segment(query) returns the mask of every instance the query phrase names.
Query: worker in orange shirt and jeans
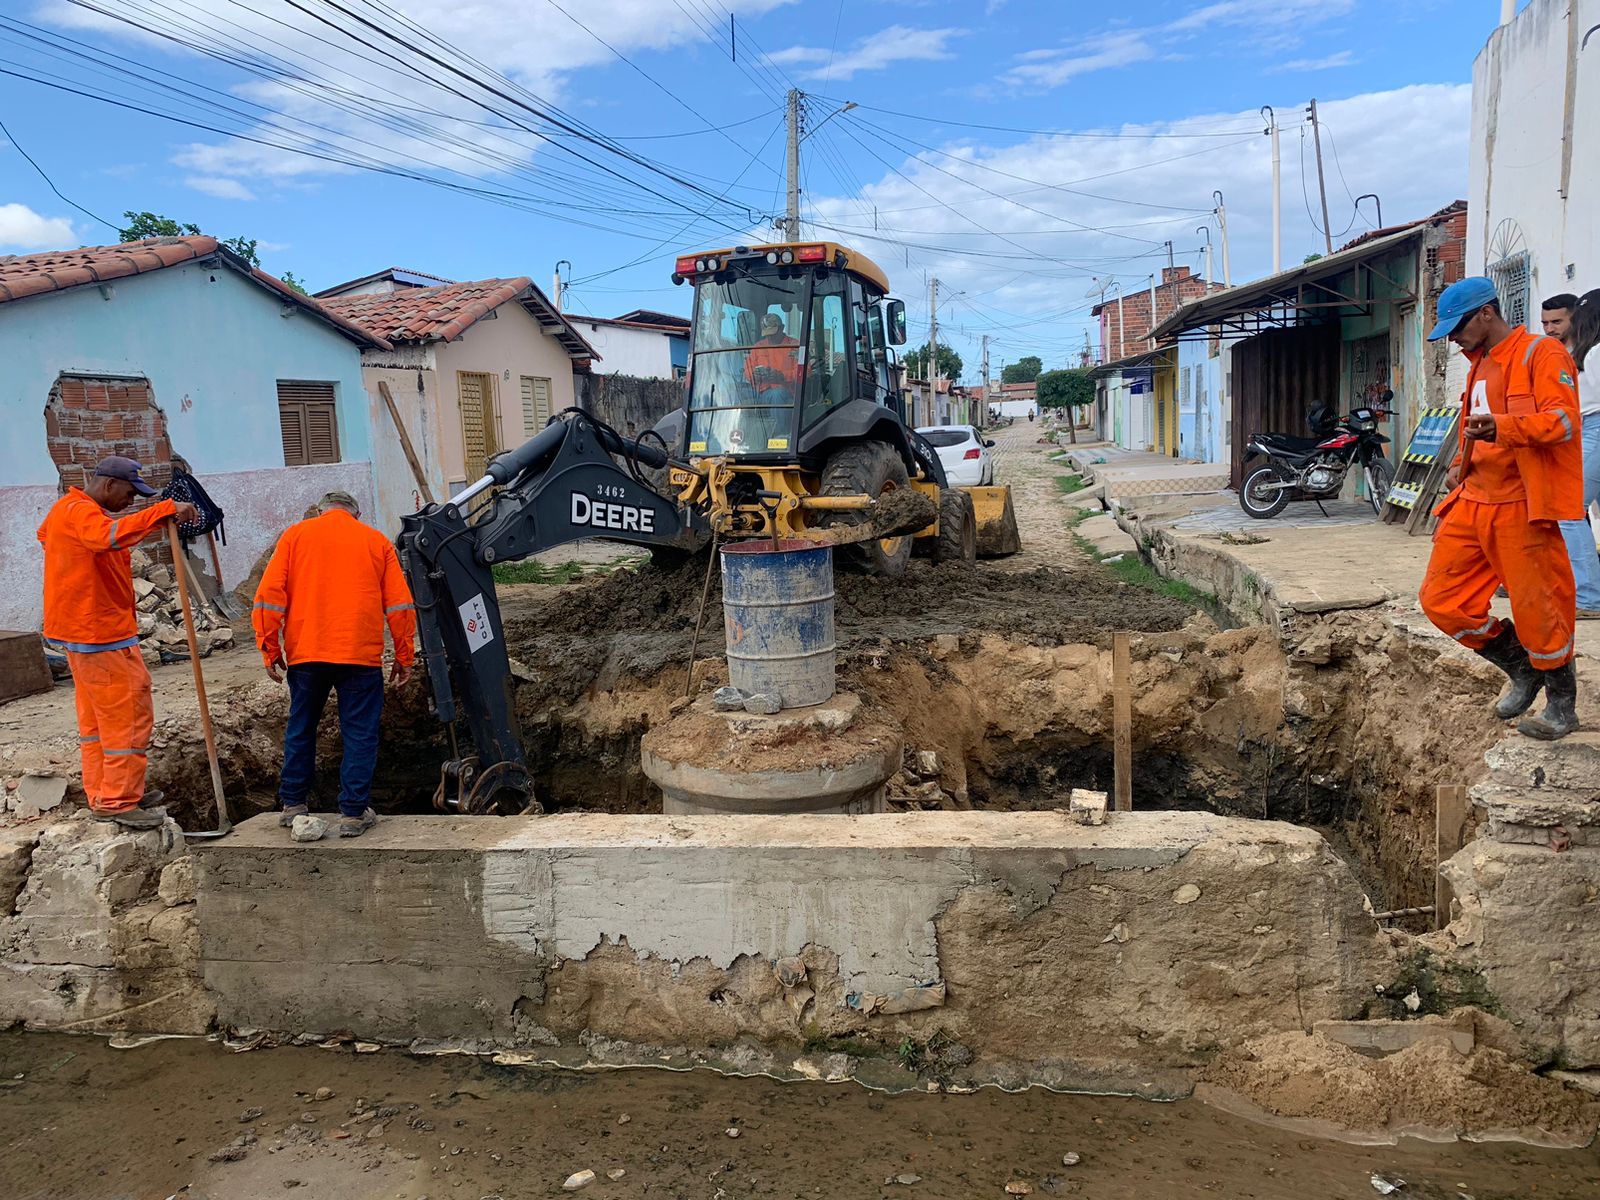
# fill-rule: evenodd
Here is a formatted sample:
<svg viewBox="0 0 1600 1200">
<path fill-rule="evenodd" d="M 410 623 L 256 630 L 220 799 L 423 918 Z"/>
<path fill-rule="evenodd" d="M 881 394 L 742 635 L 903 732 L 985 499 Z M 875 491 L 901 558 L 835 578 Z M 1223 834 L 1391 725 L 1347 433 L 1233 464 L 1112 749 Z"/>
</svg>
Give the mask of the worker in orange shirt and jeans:
<svg viewBox="0 0 1600 1200">
<path fill-rule="evenodd" d="M 357 502 L 345 492 L 329 492 L 319 502 L 320 515 L 292 525 L 280 539 L 256 593 L 251 621 L 269 677 L 281 682 L 286 669 L 291 698 L 279 792 L 282 807 L 279 823 L 290 827 L 296 816 L 306 814 L 314 774 L 317 730 L 330 691 L 336 692 L 343 749 L 339 797 L 339 837 L 357 837 L 378 822 L 368 800 L 376 762 L 384 685 L 381 666 L 386 622 L 395 648 L 390 682 L 402 686 L 412 673 L 416 624 L 413 602 L 393 545 L 379 532 L 360 522 Z"/>
<path fill-rule="evenodd" d="M 157 493 L 141 476 L 139 462 L 113 455 L 101 461 L 84 488 L 72 488 L 54 504 L 36 533 L 44 551 L 44 636 L 64 647 L 74 682 L 83 784 L 90 810 L 97 819 L 139 829 L 162 826 L 161 792 L 144 790 L 148 745 L 153 727 L 151 679 L 140 652 L 129 548 L 155 533 L 170 518 L 182 523 L 196 519 L 195 506 L 164 499 L 130 516 L 118 517 L 138 496 L 151 497 Z"/>
<path fill-rule="evenodd" d="M 1436 510 L 1439 520 L 1420 601 L 1431 622 L 1508 674 L 1510 686 L 1496 704 L 1496 715 L 1508 720 L 1530 709 L 1541 689 L 1547 694 L 1545 711 L 1518 723 L 1520 733 L 1544 740 L 1558 740 L 1577 729 L 1574 648 L 1576 597 L 1574 575 L 1558 522 L 1582 517 L 1583 471 L 1575 365 L 1560 340 L 1511 327 L 1502 317 L 1495 287 L 1487 277 L 1471 277 L 1450 286 L 1438 298 L 1438 322 L 1428 339 L 1450 338 L 1472 362 L 1461 421 L 1460 450 L 1447 478 L 1451 490 Z M 1490 616 L 1489 607 L 1497 586 L 1505 585 L 1515 623 Z"/>
</svg>

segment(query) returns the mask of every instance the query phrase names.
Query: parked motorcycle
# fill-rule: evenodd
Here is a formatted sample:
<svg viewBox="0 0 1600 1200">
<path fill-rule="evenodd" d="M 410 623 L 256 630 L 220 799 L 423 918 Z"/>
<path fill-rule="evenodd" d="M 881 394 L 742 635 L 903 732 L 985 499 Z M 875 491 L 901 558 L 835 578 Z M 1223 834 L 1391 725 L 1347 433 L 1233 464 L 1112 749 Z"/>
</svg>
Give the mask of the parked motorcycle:
<svg viewBox="0 0 1600 1200">
<path fill-rule="evenodd" d="M 1380 516 L 1394 477 L 1394 468 L 1382 452 L 1389 439 L 1377 432 L 1378 418 L 1372 409 L 1359 407 L 1340 420 L 1328 406 L 1320 406 L 1310 414 L 1311 438 L 1275 433 L 1255 434 L 1248 443 L 1250 453 L 1268 460 L 1248 470 L 1239 490 L 1239 503 L 1246 514 L 1261 520 L 1277 515 L 1294 498 L 1319 502 L 1338 496 L 1352 467 L 1359 464 L 1374 513 Z"/>
</svg>

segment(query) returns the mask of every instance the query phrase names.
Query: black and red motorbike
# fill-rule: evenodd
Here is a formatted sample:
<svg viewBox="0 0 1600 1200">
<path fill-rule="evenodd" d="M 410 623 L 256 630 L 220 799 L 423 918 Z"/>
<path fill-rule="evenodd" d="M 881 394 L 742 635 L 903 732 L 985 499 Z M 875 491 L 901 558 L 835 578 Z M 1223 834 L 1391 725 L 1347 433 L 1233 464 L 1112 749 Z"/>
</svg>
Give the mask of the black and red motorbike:
<svg viewBox="0 0 1600 1200">
<path fill-rule="evenodd" d="M 1318 406 L 1308 417 L 1313 437 L 1268 433 L 1253 435 L 1248 444 L 1250 458 L 1239 492 L 1239 502 L 1246 515 L 1262 520 L 1277 515 L 1293 499 L 1319 502 L 1339 496 L 1351 467 L 1359 465 L 1374 512 L 1380 516 L 1394 476 L 1394 468 L 1382 452 L 1389 439 L 1377 431 L 1378 416 L 1371 408 L 1359 407 L 1340 420 L 1328 406 Z"/>
</svg>

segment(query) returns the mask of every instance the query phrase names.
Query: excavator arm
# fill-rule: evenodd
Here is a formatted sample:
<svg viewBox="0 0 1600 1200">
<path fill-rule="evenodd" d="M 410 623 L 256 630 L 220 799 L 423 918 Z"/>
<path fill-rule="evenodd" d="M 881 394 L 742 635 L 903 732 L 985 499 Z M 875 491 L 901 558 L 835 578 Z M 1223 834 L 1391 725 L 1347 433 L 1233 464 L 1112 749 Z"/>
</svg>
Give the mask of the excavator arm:
<svg viewBox="0 0 1600 1200">
<path fill-rule="evenodd" d="M 662 496 L 644 479 L 641 468 L 665 469 L 670 459 L 664 447 L 627 438 L 579 410 L 569 409 L 523 446 L 490 460 L 485 476 L 443 504 L 433 504 L 405 519 L 396 545 L 413 594 L 434 712 L 451 730 L 452 756 L 444 765 L 435 803 L 442 810 L 472 812 L 537 810 L 512 698 L 510 661 L 492 571 L 494 564 L 516 561 L 569 542 L 598 537 L 646 546 L 683 547 L 691 534 L 675 500 Z M 474 752 L 463 756 L 454 744 L 457 718 L 465 722 Z"/>
</svg>

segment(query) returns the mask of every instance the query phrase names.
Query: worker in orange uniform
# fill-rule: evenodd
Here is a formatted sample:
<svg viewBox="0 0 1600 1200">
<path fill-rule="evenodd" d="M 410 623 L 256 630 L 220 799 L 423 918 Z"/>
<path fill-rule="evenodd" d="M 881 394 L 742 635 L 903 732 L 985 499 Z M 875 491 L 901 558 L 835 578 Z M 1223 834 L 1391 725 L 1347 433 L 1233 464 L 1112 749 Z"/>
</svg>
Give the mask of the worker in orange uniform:
<svg viewBox="0 0 1600 1200">
<path fill-rule="evenodd" d="M 287 672 L 290 701 L 279 793 L 282 804 L 280 824 L 291 827 L 296 816 L 306 814 L 314 775 L 317 730 L 330 690 L 336 692 L 343 749 L 339 797 L 339 837 L 357 837 L 378 822 L 368 800 L 376 762 L 384 686 L 382 664 L 386 621 L 395 649 L 390 681 L 398 687 L 409 679 L 414 661 L 415 611 L 393 544 L 376 530 L 360 522 L 359 504 L 345 492 L 329 492 L 319 500 L 319 515 L 291 526 L 280 539 L 254 597 L 252 625 L 269 677 L 280 682 Z"/>
<path fill-rule="evenodd" d="M 144 790 L 148 745 L 153 725 L 151 679 L 140 652 L 129 548 L 155 533 L 168 518 L 182 523 L 196 519 L 195 506 L 164 499 L 132 515 L 117 518 L 138 496 L 151 497 L 157 493 L 141 476 L 139 462 L 115 455 L 101 461 L 84 488 L 73 487 L 51 507 L 37 533 L 44 552 L 44 636 L 64 647 L 74 680 L 83 785 L 91 812 L 98 819 L 138 829 L 162 826 L 161 792 Z"/>
<path fill-rule="evenodd" d="M 748 352 L 745 367 L 746 378 L 755 388 L 758 395 L 781 388 L 792 393 L 799 381 L 799 342 L 784 334 L 782 320 L 777 313 L 768 312 L 761 317 L 761 338 Z M 773 402 L 782 403 L 782 398 Z"/>
<path fill-rule="evenodd" d="M 1510 686 L 1496 704 L 1496 715 L 1508 720 L 1530 709 L 1541 689 L 1547 694 L 1545 711 L 1518 723 L 1522 734 L 1549 741 L 1563 737 L 1577 729 L 1574 653 L 1575 580 L 1558 522 L 1582 517 L 1582 461 L 1575 365 L 1560 340 L 1511 327 L 1503 318 L 1493 282 L 1473 276 L 1448 287 L 1438 299 L 1439 320 L 1428 339 L 1450 338 L 1472 362 L 1463 402 L 1460 449 L 1447 478 L 1451 490 L 1436 510 L 1439 521 L 1420 601 L 1431 622 L 1508 674 Z M 1514 621 L 1501 621 L 1488 612 L 1498 585 L 1507 589 Z"/>
</svg>

